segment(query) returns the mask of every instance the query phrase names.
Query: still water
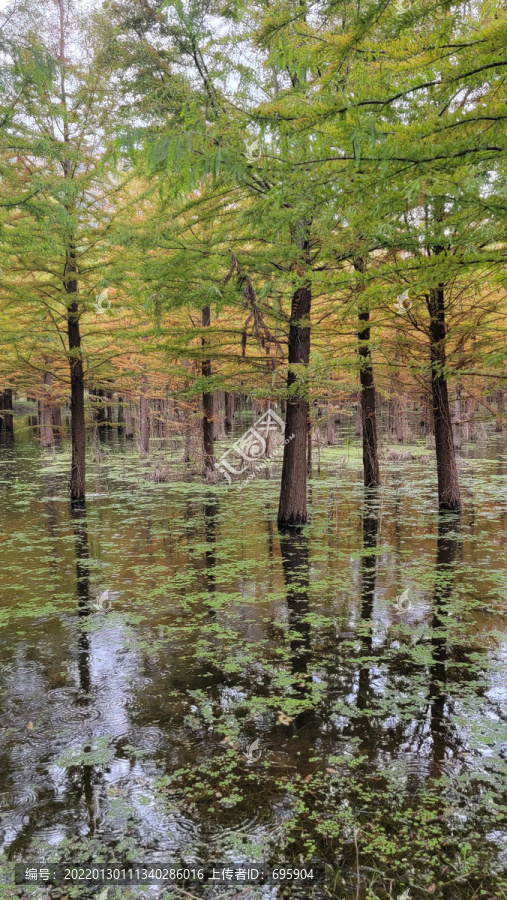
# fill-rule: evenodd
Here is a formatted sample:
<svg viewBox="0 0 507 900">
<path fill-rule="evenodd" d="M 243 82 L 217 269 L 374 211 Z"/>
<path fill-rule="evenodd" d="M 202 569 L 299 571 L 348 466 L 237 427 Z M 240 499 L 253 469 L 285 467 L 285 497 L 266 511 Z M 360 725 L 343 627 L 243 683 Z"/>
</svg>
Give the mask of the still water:
<svg viewBox="0 0 507 900">
<path fill-rule="evenodd" d="M 433 454 L 424 452 L 415 460 L 383 462 L 383 488 L 366 493 L 357 474 L 358 450 L 345 445 L 323 449 L 321 467 L 310 486 L 311 522 L 300 535 L 279 535 L 276 524 L 279 461 L 270 478 L 256 477 L 241 492 L 225 484 L 211 487 L 177 474 L 167 484 L 150 481 L 149 465 L 115 436 L 98 465 L 89 460 L 87 508 L 71 515 L 67 499 L 68 450 L 40 451 L 24 421 L 19 421 L 15 447 L 0 447 L 0 646 L 0 846 L 2 869 L 0 898 L 141 897 L 329 897 L 362 899 L 507 898 L 507 619 L 507 458 L 501 442 L 467 448 L 459 464 L 465 504 L 461 517 L 438 515 Z M 306 887 L 201 885 L 114 887 L 13 886 L 14 862 L 103 864 L 230 865 L 251 862 L 300 866 L 311 861 L 326 868 L 326 882 Z"/>
</svg>

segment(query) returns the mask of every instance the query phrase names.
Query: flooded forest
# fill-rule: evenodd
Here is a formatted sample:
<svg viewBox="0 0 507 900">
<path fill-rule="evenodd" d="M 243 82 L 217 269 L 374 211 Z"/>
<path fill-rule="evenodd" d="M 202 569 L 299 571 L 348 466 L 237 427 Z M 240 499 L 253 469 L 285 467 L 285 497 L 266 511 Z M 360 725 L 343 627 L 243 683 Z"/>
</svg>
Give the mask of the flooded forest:
<svg viewBox="0 0 507 900">
<path fill-rule="evenodd" d="M 252 0 L 0 0 L 0 900 L 227 900 L 507 900 L 507 233 L 507 16 L 501 0 Z"/>
</svg>

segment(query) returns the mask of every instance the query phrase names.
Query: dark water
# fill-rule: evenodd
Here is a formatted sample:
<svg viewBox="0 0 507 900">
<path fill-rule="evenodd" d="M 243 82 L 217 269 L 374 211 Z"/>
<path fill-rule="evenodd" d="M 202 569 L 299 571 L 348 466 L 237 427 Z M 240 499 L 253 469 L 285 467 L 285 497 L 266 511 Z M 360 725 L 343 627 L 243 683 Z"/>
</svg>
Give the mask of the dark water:
<svg viewBox="0 0 507 900">
<path fill-rule="evenodd" d="M 20 426 L 14 448 L 0 448 L 1 645 L 0 700 L 0 839 L 3 867 L 0 897 L 106 897 L 101 887 L 13 887 L 13 862 L 228 864 L 250 861 L 296 865 L 312 860 L 326 866 L 326 883 L 309 887 L 239 887 L 244 897 L 424 898 L 507 898 L 507 686 L 505 677 L 507 592 L 507 488 L 505 448 L 493 441 L 459 462 L 466 508 L 459 519 L 437 515 L 433 454 L 406 462 L 383 462 L 385 484 L 366 495 L 358 476 L 358 448 L 324 448 L 321 469 L 310 485 L 311 523 L 300 536 L 279 535 L 276 526 L 278 476 L 254 478 L 241 493 L 230 486 L 205 487 L 198 479 L 155 484 L 133 448 L 113 442 L 98 466 L 90 462 L 87 508 L 72 516 L 67 502 L 68 452 L 42 452 Z M 234 888 L 192 886 L 110 889 L 108 897 L 230 896 Z"/>
</svg>

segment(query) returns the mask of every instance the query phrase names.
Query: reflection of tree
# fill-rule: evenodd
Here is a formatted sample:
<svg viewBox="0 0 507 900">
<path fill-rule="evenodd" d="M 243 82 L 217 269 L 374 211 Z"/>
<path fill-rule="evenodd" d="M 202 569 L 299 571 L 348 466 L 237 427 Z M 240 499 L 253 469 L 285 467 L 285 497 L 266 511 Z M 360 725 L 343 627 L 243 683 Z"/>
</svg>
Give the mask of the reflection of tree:
<svg viewBox="0 0 507 900">
<path fill-rule="evenodd" d="M 90 615 L 89 552 L 86 512 L 86 500 L 80 505 L 71 509 L 72 525 L 74 534 L 76 558 L 76 585 L 78 605 L 78 614 L 80 621 Z M 89 636 L 85 629 L 80 627 L 78 645 L 78 666 L 80 687 L 83 694 L 82 702 L 83 706 L 89 706 L 91 685 Z M 94 834 L 95 829 L 94 766 L 83 764 L 82 769 L 82 790 L 88 814 L 90 833 Z"/>
<path fill-rule="evenodd" d="M 308 537 L 301 529 L 279 527 L 280 543 L 285 584 L 290 632 L 291 666 L 293 674 L 306 674 L 311 656 L 310 633 L 310 625 L 307 619 L 309 610 L 309 558 Z M 311 708 L 301 711 L 296 718 L 296 725 L 298 730 L 315 722 L 315 711 Z M 296 695 L 301 699 L 308 698 L 310 686 L 306 683 L 298 686 Z"/>
<path fill-rule="evenodd" d="M 216 588 L 215 575 L 216 557 L 215 553 L 216 547 L 216 534 L 217 520 L 219 512 L 219 506 L 217 498 L 210 492 L 207 492 L 203 509 L 205 530 L 206 549 L 205 553 L 207 589 L 210 595 L 214 594 Z M 210 608 L 210 615 L 215 615 L 215 611 Z"/>
<path fill-rule="evenodd" d="M 292 669 L 293 673 L 306 673 L 310 652 L 310 626 L 306 619 L 309 609 L 308 593 L 309 585 L 308 552 L 308 539 L 305 533 L 296 529 L 284 530 L 280 529 L 280 543 L 285 584 L 290 628 L 291 632 L 291 649 Z"/>
<path fill-rule="evenodd" d="M 89 560 L 89 551 L 86 512 L 86 505 L 85 503 L 71 509 L 72 525 L 74 534 L 76 558 L 76 585 L 78 605 L 78 614 L 80 619 L 85 618 L 90 614 Z M 78 665 L 81 690 L 87 694 L 90 688 L 90 651 L 88 634 L 84 629 L 80 629 L 79 640 Z"/>
<path fill-rule="evenodd" d="M 458 543 L 454 535 L 459 528 L 459 517 L 453 514 L 439 513 L 438 529 L 435 588 L 433 593 L 432 646 L 432 663 L 430 669 L 430 680 L 429 695 L 431 707 L 430 725 L 433 748 L 433 766 L 437 769 L 445 757 L 446 738 L 445 715 L 447 642 L 446 631 L 448 619 L 447 603 L 452 587 L 454 572 L 454 566 Z"/>
<path fill-rule="evenodd" d="M 373 609 L 376 579 L 376 552 L 378 528 L 378 498 L 376 490 L 366 490 L 362 524 L 363 530 L 363 549 L 360 566 L 361 582 L 361 618 L 363 625 L 368 622 L 371 626 Z M 357 698 L 357 709 L 366 710 L 370 703 L 370 668 L 368 664 L 360 666 L 359 675 L 359 684 Z M 370 626 L 363 634 L 361 638 L 363 655 L 371 656 L 372 647 L 372 631 Z"/>
</svg>

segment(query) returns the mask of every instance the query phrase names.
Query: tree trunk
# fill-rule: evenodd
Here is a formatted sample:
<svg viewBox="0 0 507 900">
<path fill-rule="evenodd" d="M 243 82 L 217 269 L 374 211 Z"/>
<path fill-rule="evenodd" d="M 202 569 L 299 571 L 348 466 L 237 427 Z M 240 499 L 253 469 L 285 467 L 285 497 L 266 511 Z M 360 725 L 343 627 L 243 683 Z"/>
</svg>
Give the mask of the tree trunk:
<svg viewBox="0 0 507 900">
<path fill-rule="evenodd" d="M 305 523 L 307 519 L 306 481 L 307 477 L 307 442 L 309 409 L 307 385 L 299 385 L 296 395 L 291 395 L 291 389 L 298 379 L 292 366 L 300 364 L 308 367 L 310 354 L 310 334 L 311 290 L 310 284 L 306 284 L 295 291 L 292 298 L 288 348 L 288 360 L 289 368 L 287 380 L 286 422 L 285 433 L 286 440 L 293 434 L 294 438 L 284 445 L 284 451 L 278 517 L 278 525 L 283 526 L 297 526 Z"/>
<path fill-rule="evenodd" d="M 445 325 L 444 286 L 440 283 L 437 288 L 431 288 L 427 303 L 430 314 L 430 335 L 431 379 L 438 487 L 439 508 L 444 509 L 459 510 L 461 505 L 459 485 L 455 453 L 447 382 L 443 374 L 446 365 L 445 342 Z"/>
<path fill-rule="evenodd" d="M 213 480 L 215 469 L 214 447 L 213 434 L 213 394 L 208 391 L 203 391 L 202 396 L 203 415 L 202 422 L 203 450 L 203 476 L 208 480 Z M 203 358 L 201 371 L 204 378 L 211 378 L 211 360 Z M 210 307 L 207 306 L 202 309 L 202 328 L 210 328 Z M 201 342 L 203 348 L 207 346 L 209 342 L 204 336 Z"/>
<path fill-rule="evenodd" d="M 67 322 L 69 349 L 71 400 L 70 404 L 71 416 L 71 435 L 72 451 L 71 474 L 71 504 L 82 504 L 85 499 L 85 453 L 86 443 L 84 389 L 84 379 L 79 322 L 79 311 L 77 297 L 76 261 L 73 246 L 67 252 L 65 289 L 69 299 L 67 310 Z"/>
<path fill-rule="evenodd" d="M 358 350 L 360 365 L 359 371 L 361 388 L 361 416 L 363 443 L 363 459 L 364 481 L 365 487 L 374 487 L 380 485 L 380 474 L 378 458 L 378 449 L 376 415 L 376 401 L 370 345 L 369 309 L 365 303 L 360 308 L 358 316 L 359 322 L 358 338 L 359 344 Z M 361 273 L 365 271 L 365 264 L 363 259 L 354 260 L 354 268 Z"/>
<path fill-rule="evenodd" d="M 13 393 L 12 389 L 5 389 L 0 394 L 0 408 L 1 412 L 0 431 L 6 435 L 13 435 L 14 431 L 13 424 L 13 416 L 12 412 L 13 408 Z"/>
</svg>

